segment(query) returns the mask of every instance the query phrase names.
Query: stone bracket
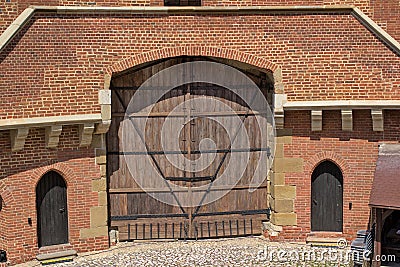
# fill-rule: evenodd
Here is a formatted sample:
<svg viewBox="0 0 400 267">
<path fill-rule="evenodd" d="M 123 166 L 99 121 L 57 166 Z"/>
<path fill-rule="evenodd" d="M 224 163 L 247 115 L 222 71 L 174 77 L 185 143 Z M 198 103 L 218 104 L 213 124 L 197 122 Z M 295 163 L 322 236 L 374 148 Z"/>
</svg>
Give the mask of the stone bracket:
<svg viewBox="0 0 400 267">
<path fill-rule="evenodd" d="M 54 125 L 52 126 L 46 127 L 45 132 L 45 143 L 47 148 L 56 148 L 58 145 L 59 141 L 59 137 L 61 134 L 62 130 L 62 126 L 60 125 Z"/>
<path fill-rule="evenodd" d="M 111 120 L 105 120 L 98 124 L 97 123 L 94 131 L 94 134 L 103 134 L 107 133 L 111 124 Z"/>
<path fill-rule="evenodd" d="M 94 132 L 95 128 L 94 123 L 85 123 L 87 124 L 79 125 L 79 132 L 80 144 L 79 144 L 81 147 L 90 145 L 92 141 L 92 136 Z"/>
<path fill-rule="evenodd" d="M 19 129 L 10 130 L 11 144 L 11 148 L 13 152 L 18 151 L 23 149 L 25 144 L 25 141 L 29 133 L 29 128 L 17 128 Z"/>
<path fill-rule="evenodd" d="M 343 109 L 341 110 L 342 124 L 342 130 L 345 131 L 353 131 L 353 117 L 352 110 L 350 109 Z"/>
<path fill-rule="evenodd" d="M 311 127 L 312 131 L 322 131 L 322 110 L 311 110 Z"/>
<path fill-rule="evenodd" d="M 381 109 L 372 109 L 371 112 L 371 114 L 373 122 L 373 131 L 384 131 L 384 125 L 383 114 L 383 110 Z"/>
</svg>

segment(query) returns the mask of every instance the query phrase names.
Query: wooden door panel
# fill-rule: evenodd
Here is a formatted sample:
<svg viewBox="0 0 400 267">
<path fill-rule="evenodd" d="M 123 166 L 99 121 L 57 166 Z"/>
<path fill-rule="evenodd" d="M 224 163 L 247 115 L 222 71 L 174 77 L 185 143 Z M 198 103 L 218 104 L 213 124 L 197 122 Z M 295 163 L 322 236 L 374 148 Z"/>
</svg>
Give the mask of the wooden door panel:
<svg viewBox="0 0 400 267">
<path fill-rule="evenodd" d="M 142 193 L 128 194 L 127 199 L 127 206 L 128 214 L 166 214 L 181 213 L 178 207 L 173 206 L 163 203 L 152 197 L 147 193 Z M 159 194 L 164 194 L 162 193 L 156 193 Z"/>
<path fill-rule="evenodd" d="M 182 196 L 195 200 L 200 207 L 195 206 L 191 208 L 168 205 L 160 202 L 143 192 L 130 173 L 122 152 L 122 135 L 121 127 L 127 106 L 136 89 L 149 77 L 163 69 L 180 62 L 179 58 L 160 62 L 121 78 L 116 78 L 112 86 L 112 125 L 107 137 L 109 187 L 111 216 L 111 225 L 119 228 L 121 240 L 159 238 L 198 238 L 200 226 L 205 227 L 202 237 L 232 236 L 261 233 L 261 220 L 266 220 L 267 207 L 266 184 L 250 193 L 248 188 L 262 152 L 268 144 L 262 144 L 260 127 L 244 101 L 230 90 L 210 84 L 198 83 L 181 86 L 167 93 L 152 108 L 149 116 L 145 116 L 148 106 L 146 101 L 155 96 L 157 92 L 149 90 L 149 97 L 137 106 L 130 109 L 131 123 L 147 121 L 143 140 L 133 133 L 130 140 L 132 149 L 138 155 L 128 157 L 148 157 L 154 168 L 163 170 L 160 176 L 181 187 L 172 192 L 163 181 L 155 183 L 154 176 L 144 180 L 141 184 L 149 194 L 172 198 L 174 194 L 178 199 Z M 232 109 L 228 111 L 212 101 L 210 105 L 200 106 L 199 102 L 188 102 L 182 107 L 175 109 L 174 118 L 177 122 L 192 119 L 180 131 L 165 123 L 172 110 L 187 100 L 192 100 L 198 98 L 216 99 Z M 231 141 L 237 130 L 228 120 L 234 116 L 243 122 L 245 131 L 250 135 L 250 143 L 238 139 L 232 152 Z M 198 160 L 197 165 L 189 164 L 180 169 L 174 166 L 163 152 L 166 146 L 172 147 L 173 138 L 178 139 L 178 149 L 166 152 L 180 164 L 184 158 Z M 249 154 L 248 167 L 243 171 L 238 164 L 229 165 L 235 153 Z M 236 187 L 217 201 L 206 205 L 200 201 L 204 195 L 205 204 L 216 192 L 228 191 L 230 187 Z M 149 172 L 136 164 L 133 168 L 143 177 Z M 203 146 L 206 138 L 212 139 L 216 146 Z M 222 174 L 230 178 L 224 183 L 219 182 Z M 162 144 L 161 138 L 163 129 L 168 137 Z M 231 135 L 216 120 L 227 125 Z M 199 170 L 198 166 L 210 162 L 206 168 Z M 162 82 L 167 86 L 173 77 Z M 218 179 L 209 186 L 212 178 Z M 148 150 L 142 148 L 144 141 Z"/>
<path fill-rule="evenodd" d="M 64 180 L 60 175 L 55 172 L 49 172 L 42 177 L 37 186 L 36 192 L 38 221 L 38 233 L 39 245 L 40 247 L 68 243 L 68 211 L 67 202 L 66 185 Z"/>
<path fill-rule="evenodd" d="M 218 200 L 206 205 L 203 205 L 199 211 L 199 213 L 219 212 L 232 211 L 244 211 L 249 210 L 249 203 L 251 203 L 251 210 L 260 210 L 265 209 L 266 205 L 266 186 L 261 186 L 250 194 L 248 186 L 238 186 L 231 189 L 220 190 L 219 188 L 215 188 L 211 187 L 211 192 L 209 194 L 212 199 L 212 195 L 215 191 L 219 194 L 220 192 L 227 193 Z"/>
<path fill-rule="evenodd" d="M 109 198 L 110 204 L 109 202 L 110 211 L 110 215 L 113 216 L 117 216 L 128 215 L 127 208 L 127 194 L 110 194 Z"/>
<path fill-rule="evenodd" d="M 312 191 L 311 206 L 312 214 L 311 218 L 312 228 L 313 231 L 327 231 L 340 232 L 342 231 L 343 203 L 343 185 L 342 187 L 343 179 L 341 173 L 337 166 L 330 162 L 322 162 L 313 173 L 312 182 Z"/>
</svg>

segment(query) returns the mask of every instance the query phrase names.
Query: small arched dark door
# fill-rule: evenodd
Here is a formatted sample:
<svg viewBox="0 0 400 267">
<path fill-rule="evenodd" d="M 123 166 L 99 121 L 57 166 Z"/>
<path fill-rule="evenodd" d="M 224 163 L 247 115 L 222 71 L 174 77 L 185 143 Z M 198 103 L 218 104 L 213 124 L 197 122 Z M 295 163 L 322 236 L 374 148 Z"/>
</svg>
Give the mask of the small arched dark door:
<svg viewBox="0 0 400 267">
<path fill-rule="evenodd" d="M 67 189 L 65 181 L 61 175 L 56 172 L 52 171 L 44 175 L 39 182 L 36 188 L 37 223 L 38 233 L 38 241 L 39 247 L 68 243 L 68 225 L 67 202 Z"/>
<path fill-rule="evenodd" d="M 312 182 L 311 189 L 312 193 L 311 206 L 311 231 L 323 231 L 342 232 L 343 228 L 343 176 L 341 170 L 332 162 L 328 161 L 324 161 L 316 167 L 312 175 Z"/>
</svg>

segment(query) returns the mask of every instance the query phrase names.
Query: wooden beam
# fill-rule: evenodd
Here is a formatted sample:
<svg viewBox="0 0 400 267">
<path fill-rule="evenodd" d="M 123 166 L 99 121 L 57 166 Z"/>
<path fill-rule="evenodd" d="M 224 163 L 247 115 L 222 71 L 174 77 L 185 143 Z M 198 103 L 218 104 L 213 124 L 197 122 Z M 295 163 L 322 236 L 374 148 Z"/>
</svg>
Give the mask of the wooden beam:
<svg viewBox="0 0 400 267">
<path fill-rule="evenodd" d="M 85 123 L 87 124 L 83 124 L 79 125 L 79 132 L 80 144 L 79 144 L 81 147 L 90 145 L 92 141 L 92 136 L 94 132 L 95 128 L 94 123 Z"/>
<path fill-rule="evenodd" d="M 311 122 L 312 120 L 311 127 L 312 131 L 322 131 L 322 110 L 311 110 Z"/>
<path fill-rule="evenodd" d="M 216 117 L 239 116 L 245 116 L 264 115 L 268 115 L 267 111 L 262 112 L 256 111 L 231 111 L 211 112 L 213 111 L 207 112 L 200 112 L 192 111 L 191 116 L 192 117 Z M 138 118 L 159 117 L 187 117 L 187 113 L 183 112 L 152 112 L 148 113 L 144 112 L 139 112 L 135 113 L 129 114 L 129 117 L 134 118 Z M 125 117 L 126 115 L 127 114 L 121 112 L 117 112 L 112 114 L 112 117 Z"/>
<path fill-rule="evenodd" d="M 62 126 L 60 125 L 54 125 L 45 128 L 45 143 L 47 148 L 56 148 L 58 145 L 59 141 L 59 137 L 62 131 Z"/>
<path fill-rule="evenodd" d="M 166 188 L 125 188 L 109 189 L 109 193 L 112 194 L 135 193 L 166 193 L 171 192 L 169 188 L 165 187 Z M 226 186 L 212 186 L 210 190 L 211 191 L 216 191 L 235 190 L 256 189 L 265 189 L 268 187 L 266 186 L 258 186 L 240 185 L 232 187 L 228 186 L 224 185 Z M 207 191 L 207 188 L 192 188 L 191 190 L 194 192 L 203 192 Z M 177 189 L 173 189 L 174 192 L 188 192 L 189 188 L 179 188 Z"/>
<path fill-rule="evenodd" d="M 16 129 L 10 130 L 11 144 L 11 149 L 13 152 L 18 151 L 23 149 L 25 144 L 25 141 L 29 133 L 29 128 L 20 128 Z"/>
<path fill-rule="evenodd" d="M 381 239 L 383 224 L 382 220 L 383 218 L 382 209 L 375 209 L 375 214 L 376 218 L 375 223 L 376 221 L 376 226 L 374 248 L 374 256 L 379 255 L 381 255 Z M 380 261 L 373 261 L 372 264 L 373 267 L 377 267 L 381 266 Z"/>
<path fill-rule="evenodd" d="M 343 109 L 341 110 L 342 124 L 342 130 L 345 131 L 353 131 L 353 117 L 352 110 L 350 109 Z"/>
</svg>

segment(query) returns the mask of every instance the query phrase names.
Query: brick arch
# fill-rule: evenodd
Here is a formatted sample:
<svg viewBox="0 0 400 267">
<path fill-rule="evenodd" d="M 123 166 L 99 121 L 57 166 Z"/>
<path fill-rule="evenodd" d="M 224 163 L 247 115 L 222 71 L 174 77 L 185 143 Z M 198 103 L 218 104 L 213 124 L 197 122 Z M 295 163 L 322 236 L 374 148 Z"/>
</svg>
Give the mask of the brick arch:
<svg viewBox="0 0 400 267">
<path fill-rule="evenodd" d="M 122 60 L 107 68 L 106 73 L 110 75 L 113 73 L 119 72 L 133 67 L 140 64 L 165 58 L 181 56 L 205 56 L 216 57 L 234 60 L 249 64 L 263 69 L 270 70 L 274 73 L 279 73 L 278 70 L 280 69 L 278 65 L 264 58 L 249 54 L 236 50 L 224 48 L 212 47 L 191 47 L 179 46 L 177 47 L 167 48 L 145 52 Z"/>
<path fill-rule="evenodd" d="M 344 179 L 346 175 L 349 171 L 349 166 L 345 160 L 340 156 L 333 152 L 329 151 L 323 151 L 325 152 L 320 152 L 316 154 L 310 159 L 307 162 L 305 166 L 305 170 L 307 173 L 308 177 L 312 177 L 311 176 L 316 167 L 322 162 L 327 160 L 332 162 L 336 164 L 341 171 Z"/>
<path fill-rule="evenodd" d="M 62 176 L 66 183 L 67 187 L 71 185 L 76 182 L 76 176 L 72 169 L 65 164 L 61 162 L 60 162 L 52 164 L 35 169 L 30 177 L 31 183 L 36 187 L 41 178 L 47 173 L 51 171 L 54 171 L 58 173 Z"/>
</svg>

